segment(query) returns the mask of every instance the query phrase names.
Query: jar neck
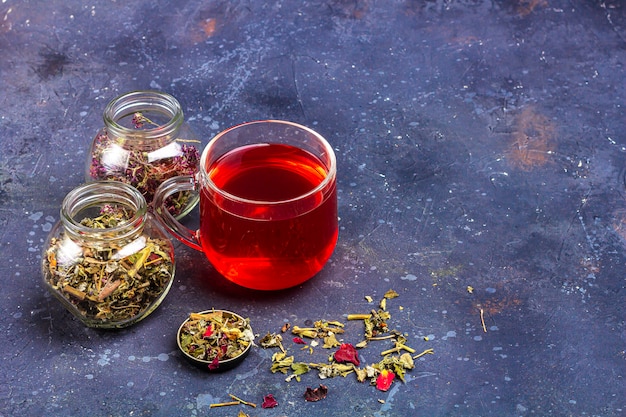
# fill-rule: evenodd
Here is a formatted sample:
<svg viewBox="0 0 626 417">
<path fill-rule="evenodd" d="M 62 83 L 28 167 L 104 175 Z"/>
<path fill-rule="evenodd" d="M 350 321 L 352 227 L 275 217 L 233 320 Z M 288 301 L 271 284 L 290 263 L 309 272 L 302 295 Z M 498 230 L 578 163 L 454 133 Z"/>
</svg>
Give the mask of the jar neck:
<svg viewBox="0 0 626 417">
<path fill-rule="evenodd" d="M 139 237 L 146 223 L 148 214 L 146 201 L 142 194 L 133 187 L 124 183 L 113 181 L 103 181 L 84 184 L 74 189 L 64 199 L 60 211 L 61 221 L 68 236 L 73 240 L 89 242 L 96 245 L 100 243 L 107 245 L 114 243 L 122 245 Z M 113 222 L 109 221 L 113 218 L 117 219 Z"/>
<path fill-rule="evenodd" d="M 114 99 L 106 106 L 103 116 L 105 127 L 110 138 L 118 141 L 121 145 L 147 151 L 161 148 L 171 143 L 178 137 L 180 129 L 184 121 L 182 109 L 179 102 L 172 96 L 166 93 L 155 91 L 134 91 L 122 95 Z"/>
</svg>

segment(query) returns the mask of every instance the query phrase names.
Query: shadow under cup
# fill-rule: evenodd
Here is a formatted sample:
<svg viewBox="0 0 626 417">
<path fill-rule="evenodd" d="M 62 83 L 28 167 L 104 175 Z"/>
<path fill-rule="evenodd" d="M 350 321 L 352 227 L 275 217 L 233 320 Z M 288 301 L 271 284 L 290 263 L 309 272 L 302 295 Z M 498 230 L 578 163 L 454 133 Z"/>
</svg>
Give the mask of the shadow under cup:
<svg viewBox="0 0 626 417">
<path fill-rule="evenodd" d="M 269 120 L 247 123 L 230 128 L 214 137 L 203 151 L 198 181 L 178 177 L 163 185 L 156 203 L 157 212 L 165 225 L 180 241 L 196 249 L 202 250 L 216 270 L 232 282 L 248 288 L 263 290 L 277 290 L 295 286 L 311 278 L 321 270 L 330 257 L 336 245 L 338 234 L 335 155 L 327 141 L 313 130 L 291 122 Z M 190 185 L 200 193 L 200 228 L 196 232 L 186 229 L 164 210 L 159 208 L 166 197 L 176 192 L 190 189 Z"/>
</svg>

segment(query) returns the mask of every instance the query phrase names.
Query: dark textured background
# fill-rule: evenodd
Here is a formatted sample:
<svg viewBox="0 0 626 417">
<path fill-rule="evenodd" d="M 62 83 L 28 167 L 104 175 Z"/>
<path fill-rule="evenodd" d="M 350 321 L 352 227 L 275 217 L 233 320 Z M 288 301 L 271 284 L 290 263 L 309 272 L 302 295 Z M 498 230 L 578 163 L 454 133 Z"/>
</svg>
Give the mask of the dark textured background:
<svg viewBox="0 0 626 417">
<path fill-rule="evenodd" d="M 4 320 L 0 342 L 0 416 L 236 416 L 239 408 L 208 409 L 210 403 L 228 400 L 228 392 L 258 403 L 271 392 L 281 405 L 273 410 L 241 408 L 252 416 L 623 416 L 626 412 L 626 372 L 625 285 L 626 203 L 624 199 L 626 6 L 619 0 L 422 0 L 236 1 L 4 0 L 0 1 L 0 312 Z M 142 323 L 122 331 L 96 331 L 84 327 L 43 289 L 39 266 L 45 238 L 56 221 L 63 196 L 84 180 L 84 163 L 107 101 L 126 91 L 149 88 L 170 92 L 182 102 L 187 121 L 206 143 L 218 131 L 244 121 L 268 118 L 288 119 L 314 128 L 330 140 L 338 155 L 340 238 L 333 258 L 319 275 L 299 288 L 273 294 L 240 290 L 220 279 L 198 252 L 177 245 L 177 279 L 162 306 Z M 371 309 L 364 295 L 379 299 L 391 287 L 401 295 L 388 303 L 392 315 L 391 326 L 406 333 L 411 347 L 435 349 L 386 394 L 351 377 L 320 381 L 313 372 L 289 383 L 269 370 L 271 352 L 256 348 L 238 369 L 212 376 L 187 365 L 176 350 L 175 330 L 191 310 L 227 308 L 249 317 L 257 334 L 278 330 L 285 321 L 302 326 L 321 318 L 335 320 Z M 329 387 L 328 398 L 315 404 L 303 401 L 303 391 L 322 382 Z M 358 323 L 349 323 L 345 341 L 358 343 L 361 329 Z M 378 362 L 378 347 L 361 352 L 364 363 Z M 303 361 L 310 358 L 286 337 L 289 348 Z M 328 353 L 317 348 L 312 360 L 324 360 Z M 479 311 L 483 308 L 488 332 L 482 332 Z"/>
</svg>

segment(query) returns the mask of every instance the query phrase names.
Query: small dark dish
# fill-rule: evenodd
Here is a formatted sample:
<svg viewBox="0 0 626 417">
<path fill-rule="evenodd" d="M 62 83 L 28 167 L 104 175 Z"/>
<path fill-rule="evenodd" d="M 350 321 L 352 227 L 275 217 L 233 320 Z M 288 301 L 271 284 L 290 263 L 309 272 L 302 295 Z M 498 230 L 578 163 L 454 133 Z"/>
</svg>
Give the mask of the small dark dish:
<svg viewBox="0 0 626 417">
<path fill-rule="evenodd" d="M 205 370 L 213 372 L 222 372 L 233 368 L 240 364 L 249 353 L 254 341 L 254 336 L 248 320 L 231 311 L 213 309 L 191 314 L 180 326 L 177 333 L 177 344 L 184 357 L 193 364 Z"/>
</svg>

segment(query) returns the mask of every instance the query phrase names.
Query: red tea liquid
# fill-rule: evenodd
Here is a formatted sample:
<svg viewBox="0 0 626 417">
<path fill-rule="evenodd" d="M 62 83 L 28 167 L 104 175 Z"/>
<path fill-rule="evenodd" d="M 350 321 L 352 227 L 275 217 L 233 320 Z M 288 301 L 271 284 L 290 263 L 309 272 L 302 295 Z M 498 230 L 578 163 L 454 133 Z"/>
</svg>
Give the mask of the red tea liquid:
<svg viewBox="0 0 626 417">
<path fill-rule="evenodd" d="M 249 288 L 265 290 L 283 289 L 302 283 L 320 271 L 333 252 L 338 236 L 336 185 L 335 179 L 322 190 L 312 192 L 327 177 L 327 169 L 319 159 L 305 151 L 288 145 L 274 144 L 260 144 L 241 147 L 231 151 L 206 168 L 209 177 L 219 189 L 237 198 L 228 198 L 205 185 L 201 190 L 200 239 L 204 251 L 214 267 L 229 280 Z"/>
</svg>

